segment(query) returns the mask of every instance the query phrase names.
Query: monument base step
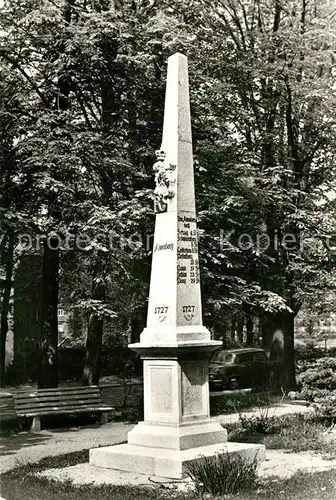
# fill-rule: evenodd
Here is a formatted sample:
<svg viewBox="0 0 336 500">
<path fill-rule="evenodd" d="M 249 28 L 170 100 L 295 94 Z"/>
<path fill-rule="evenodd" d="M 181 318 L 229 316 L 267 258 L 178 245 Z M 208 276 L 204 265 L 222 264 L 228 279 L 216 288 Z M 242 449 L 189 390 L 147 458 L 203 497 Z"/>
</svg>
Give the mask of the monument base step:
<svg viewBox="0 0 336 500">
<path fill-rule="evenodd" d="M 184 450 L 221 443 L 223 444 L 227 442 L 227 431 L 217 422 L 213 422 L 209 421 L 204 421 L 188 423 L 179 426 L 157 425 L 146 422 L 139 422 L 128 434 L 128 444 L 144 447 L 164 448 L 167 449 Z"/>
<path fill-rule="evenodd" d="M 265 460 L 266 449 L 264 445 L 249 444 L 243 443 L 227 442 L 213 445 L 203 446 L 180 451 L 168 449 L 149 447 L 127 444 L 117 445 L 93 449 L 90 450 L 90 464 L 99 467 L 145 474 L 177 479 L 182 478 L 186 472 L 186 463 L 190 461 L 199 460 L 204 456 L 208 457 L 220 453 L 238 454 L 245 457 L 249 460 L 256 458 L 259 462 Z"/>
</svg>

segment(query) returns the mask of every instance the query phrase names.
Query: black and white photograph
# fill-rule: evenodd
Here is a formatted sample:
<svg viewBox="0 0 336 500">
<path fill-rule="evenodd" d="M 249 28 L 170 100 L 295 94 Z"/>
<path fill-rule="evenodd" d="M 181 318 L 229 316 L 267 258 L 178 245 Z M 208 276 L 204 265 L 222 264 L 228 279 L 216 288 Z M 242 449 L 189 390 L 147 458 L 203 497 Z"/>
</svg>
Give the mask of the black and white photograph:
<svg viewBox="0 0 336 500">
<path fill-rule="evenodd" d="M 336 500 L 336 0 L 0 0 L 0 500 Z"/>
</svg>

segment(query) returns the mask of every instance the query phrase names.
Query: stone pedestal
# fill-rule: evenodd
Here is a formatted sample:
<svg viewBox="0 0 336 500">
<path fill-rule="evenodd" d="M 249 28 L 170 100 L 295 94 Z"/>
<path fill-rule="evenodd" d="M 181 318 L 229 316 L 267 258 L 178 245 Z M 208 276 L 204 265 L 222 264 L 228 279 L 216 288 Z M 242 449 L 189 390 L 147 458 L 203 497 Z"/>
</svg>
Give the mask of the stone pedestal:
<svg viewBox="0 0 336 500">
<path fill-rule="evenodd" d="M 99 467 L 128 471 L 154 476 L 165 477 L 175 479 L 180 479 L 185 476 L 186 464 L 191 461 L 200 460 L 204 457 L 214 456 L 219 453 L 227 453 L 240 455 L 251 461 L 256 459 L 261 461 L 265 459 L 265 446 L 259 445 L 228 442 L 183 450 L 175 450 L 162 448 L 138 446 L 126 444 L 94 449 L 90 450 L 90 463 Z"/>
<path fill-rule="evenodd" d="M 179 53 L 169 57 L 162 146 L 154 166 L 156 185 L 156 218 L 148 308 L 147 325 L 140 337 L 140 342 L 129 347 L 139 353 L 144 363 L 144 422 L 138 423 L 128 435 L 128 444 L 90 450 L 90 461 L 93 465 L 173 478 L 181 478 L 187 462 L 221 452 L 238 453 L 250 458 L 264 459 L 265 447 L 261 445 L 250 445 L 227 442 L 227 432 L 221 425 L 210 421 L 209 403 L 208 360 L 213 350 L 220 346 L 221 342 L 211 340 L 210 333 L 202 324 L 202 312 L 195 202 L 187 58 Z"/>
<path fill-rule="evenodd" d="M 156 476 L 175 478 L 183 478 L 188 461 L 199 460 L 204 456 L 213 456 L 217 453 L 233 453 L 242 455 L 248 459 L 265 460 L 265 446 L 259 445 L 227 442 L 227 432 L 219 423 L 210 421 L 209 409 L 208 357 L 214 347 L 211 341 L 205 343 L 162 346 L 146 347 L 136 344 L 131 347 L 140 353 L 144 360 L 144 421 L 137 424 L 128 434 L 128 444 L 107 447 L 90 450 L 90 462 L 96 466 L 136 472 Z"/>
</svg>

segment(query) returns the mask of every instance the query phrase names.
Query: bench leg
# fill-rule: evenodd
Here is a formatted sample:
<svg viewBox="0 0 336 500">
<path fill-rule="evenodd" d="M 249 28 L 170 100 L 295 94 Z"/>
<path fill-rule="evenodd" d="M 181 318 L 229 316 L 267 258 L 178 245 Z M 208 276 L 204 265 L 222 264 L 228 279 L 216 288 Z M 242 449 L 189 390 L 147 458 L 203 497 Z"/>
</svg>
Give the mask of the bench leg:
<svg viewBox="0 0 336 500">
<path fill-rule="evenodd" d="M 40 417 L 33 417 L 33 419 L 31 427 L 31 431 L 34 432 L 39 432 L 41 429 L 41 421 Z"/>
<path fill-rule="evenodd" d="M 103 424 L 109 423 L 108 422 L 108 412 L 102 412 L 100 419 L 100 423 Z"/>
</svg>

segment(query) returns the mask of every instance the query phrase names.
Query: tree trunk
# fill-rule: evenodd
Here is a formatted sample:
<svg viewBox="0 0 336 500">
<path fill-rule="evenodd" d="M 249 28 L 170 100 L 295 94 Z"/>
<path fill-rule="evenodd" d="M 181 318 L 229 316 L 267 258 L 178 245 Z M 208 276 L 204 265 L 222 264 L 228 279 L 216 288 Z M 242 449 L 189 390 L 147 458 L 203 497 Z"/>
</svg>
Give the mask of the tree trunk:
<svg viewBox="0 0 336 500">
<path fill-rule="evenodd" d="M 99 381 L 100 363 L 104 320 L 103 316 L 99 316 L 95 312 L 91 312 L 89 319 L 86 347 L 86 356 L 82 380 L 85 385 L 98 385 Z M 98 256 L 94 276 L 97 281 L 93 286 L 92 299 L 99 302 L 104 303 L 106 294 L 105 287 L 101 276 L 103 265 L 102 258 Z"/>
<path fill-rule="evenodd" d="M 59 251 L 57 248 L 58 242 L 58 238 L 49 238 L 49 240 L 44 242 L 43 249 L 42 272 L 42 292 L 41 296 L 42 302 L 42 318 L 40 348 L 40 363 L 38 381 L 38 388 L 47 388 L 58 387 L 58 300 L 59 278 Z"/>
<path fill-rule="evenodd" d="M 237 324 L 237 335 L 238 341 L 241 347 L 243 346 L 244 340 L 244 317 L 245 316 L 241 315 L 238 317 Z"/>
<path fill-rule="evenodd" d="M 251 316 L 247 316 L 246 321 L 246 345 L 250 347 L 254 346 L 253 345 L 253 319 Z"/>
<path fill-rule="evenodd" d="M 284 363 L 285 361 L 284 372 L 285 378 L 284 380 L 286 389 L 296 389 L 295 364 L 294 335 L 294 321 L 295 315 L 288 312 L 282 312 L 282 321 L 284 337 Z"/>
<path fill-rule="evenodd" d="M 103 318 L 98 318 L 95 313 L 91 313 L 89 321 L 88 329 L 88 333 L 86 347 L 86 355 L 84 368 L 82 380 L 85 385 L 98 385 L 99 381 L 100 361 L 103 331 Z"/>
<path fill-rule="evenodd" d="M 235 318 L 233 320 L 232 318 L 231 325 L 231 342 L 235 343 L 236 335 L 236 326 L 237 322 Z"/>
<path fill-rule="evenodd" d="M 11 228 L 8 233 L 8 243 L 6 263 L 6 271 L 3 296 L 1 308 L 0 333 L 0 385 L 2 388 L 5 384 L 5 373 L 6 351 L 6 341 L 8 329 L 8 318 L 10 299 L 12 284 L 13 267 L 14 257 L 14 232 Z"/>
<path fill-rule="evenodd" d="M 228 320 L 230 319 L 224 319 L 222 325 L 222 338 L 223 348 L 228 348 L 229 343 L 228 340 L 228 336 L 230 328 L 229 325 L 232 323 Z"/>
<path fill-rule="evenodd" d="M 295 315 L 287 311 L 283 311 L 273 315 L 267 315 L 263 323 L 263 348 L 268 351 L 272 360 L 280 362 L 283 361 L 283 365 L 281 377 L 281 383 L 284 388 L 288 389 L 292 389 L 296 387 L 295 370 L 294 334 L 294 321 Z"/>
</svg>

